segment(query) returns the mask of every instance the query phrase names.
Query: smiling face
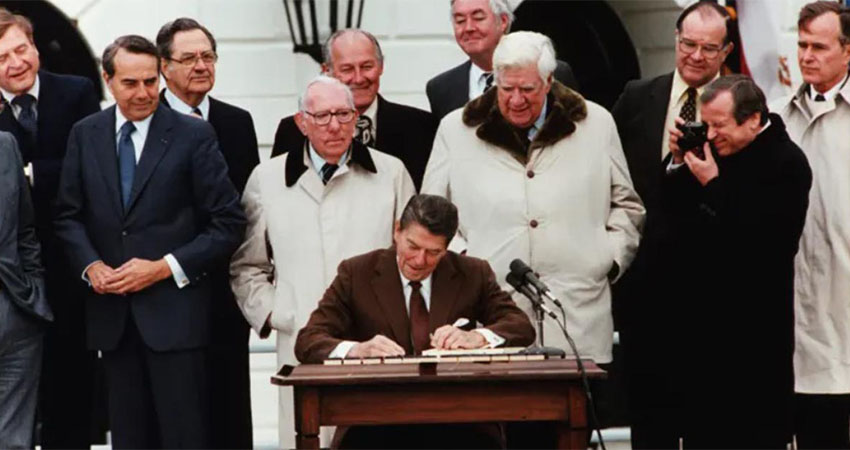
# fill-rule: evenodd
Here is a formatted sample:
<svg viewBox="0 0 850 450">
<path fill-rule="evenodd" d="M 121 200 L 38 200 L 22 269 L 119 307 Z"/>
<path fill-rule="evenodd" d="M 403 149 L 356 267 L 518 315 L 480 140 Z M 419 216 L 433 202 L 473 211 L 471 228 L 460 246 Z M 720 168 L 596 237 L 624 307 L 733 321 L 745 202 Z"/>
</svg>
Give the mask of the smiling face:
<svg viewBox="0 0 850 450">
<path fill-rule="evenodd" d="M 719 155 L 724 157 L 736 153 L 751 143 L 756 137 L 761 129 L 760 120 L 760 113 L 755 113 L 740 124 L 736 122 L 734 115 L 734 101 L 731 93 L 727 91 L 719 93 L 711 102 L 701 105 L 701 113 L 702 119 L 708 126 L 708 137 Z"/>
<path fill-rule="evenodd" d="M 27 92 L 33 85 L 40 67 L 39 54 L 35 46 L 20 27 L 12 24 L 0 39 L 0 86 L 5 90 L 17 95 Z"/>
<path fill-rule="evenodd" d="M 838 15 L 832 12 L 828 12 L 812 19 L 805 27 L 799 30 L 798 39 L 798 60 L 803 80 L 812 85 L 819 92 L 824 93 L 843 80 L 847 73 L 848 63 L 850 63 L 850 44 L 842 44 L 840 40 L 841 28 Z"/>
<path fill-rule="evenodd" d="M 481 67 L 480 61 L 486 61 L 485 69 L 490 66 L 493 52 L 502 36 L 506 31 L 508 24 L 508 19 L 506 15 L 496 16 L 490 8 L 489 0 L 455 0 L 452 4 L 452 21 L 455 38 L 458 44 L 467 55 Z"/>
<path fill-rule="evenodd" d="M 304 105 L 306 112 L 300 111 L 295 115 L 296 124 L 322 158 L 329 163 L 337 163 L 349 147 L 353 138 L 356 121 L 356 117 L 345 123 L 340 123 L 338 117 L 332 116 L 327 124 L 322 125 L 318 123 L 314 116 L 326 113 L 335 113 L 343 111 L 349 111 L 353 108 L 349 103 L 343 86 L 323 83 L 312 84 L 305 96 Z"/>
<path fill-rule="evenodd" d="M 505 68 L 500 71 L 498 79 L 498 105 L 503 118 L 516 127 L 521 128 L 526 128 L 532 125 L 540 115 L 551 86 L 551 80 L 545 81 L 541 79 L 536 65 L 529 65 L 519 68 Z"/>
<path fill-rule="evenodd" d="M 171 48 L 171 54 L 161 60 L 163 75 L 170 90 L 182 98 L 198 95 L 203 96 L 213 88 L 215 81 L 215 62 L 208 63 L 204 62 L 202 56 L 215 55 L 211 43 L 203 31 L 199 29 L 175 32 Z M 193 58 L 197 59 L 193 65 L 187 65 L 177 61 Z"/>
<path fill-rule="evenodd" d="M 330 75 L 340 80 L 351 89 L 354 99 L 355 107 L 362 113 L 372 104 L 378 93 L 380 85 L 380 78 L 383 72 L 383 64 L 378 60 L 375 46 L 367 36 L 356 32 L 350 32 L 337 37 L 333 42 L 331 50 L 332 67 L 325 67 Z"/>
<path fill-rule="evenodd" d="M 420 224 L 413 222 L 408 224 L 403 230 L 397 221 L 393 237 L 397 253 L 398 266 L 404 277 L 411 281 L 422 281 L 432 274 L 442 257 L 446 254 L 448 242 L 444 236 L 433 234 Z"/>
<path fill-rule="evenodd" d="M 722 65 L 732 48 L 732 43 L 724 45 L 726 33 L 725 19 L 715 12 L 704 13 L 700 10 L 694 10 L 682 22 L 681 32 L 677 34 L 676 59 L 677 71 L 689 87 L 701 87 L 713 79 L 719 72 Z M 710 57 L 705 54 L 705 49 L 720 50 Z M 699 48 L 689 53 L 683 49 L 691 47 L 695 44 Z"/>
<path fill-rule="evenodd" d="M 117 51 L 113 60 L 114 64 L 114 75 L 111 77 L 104 72 L 103 77 L 122 114 L 130 121 L 137 121 L 145 119 L 153 113 L 158 105 L 159 97 L 159 75 L 157 67 L 158 62 L 156 57 L 149 54 L 131 53 L 122 48 Z"/>
</svg>

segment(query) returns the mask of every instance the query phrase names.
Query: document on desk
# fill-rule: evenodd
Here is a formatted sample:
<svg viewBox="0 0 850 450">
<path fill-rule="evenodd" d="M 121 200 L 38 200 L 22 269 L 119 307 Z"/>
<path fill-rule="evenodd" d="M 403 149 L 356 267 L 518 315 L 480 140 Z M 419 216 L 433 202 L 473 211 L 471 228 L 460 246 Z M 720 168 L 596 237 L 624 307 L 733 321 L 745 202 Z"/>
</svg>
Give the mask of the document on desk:
<svg viewBox="0 0 850 450">
<path fill-rule="evenodd" d="M 453 349 L 449 350 L 437 349 L 430 349 L 422 351 L 422 356 L 435 356 L 439 357 L 467 355 L 471 356 L 478 355 L 510 355 L 519 354 L 525 351 L 527 347 L 504 347 L 500 348 L 491 348 L 469 349 Z"/>
</svg>

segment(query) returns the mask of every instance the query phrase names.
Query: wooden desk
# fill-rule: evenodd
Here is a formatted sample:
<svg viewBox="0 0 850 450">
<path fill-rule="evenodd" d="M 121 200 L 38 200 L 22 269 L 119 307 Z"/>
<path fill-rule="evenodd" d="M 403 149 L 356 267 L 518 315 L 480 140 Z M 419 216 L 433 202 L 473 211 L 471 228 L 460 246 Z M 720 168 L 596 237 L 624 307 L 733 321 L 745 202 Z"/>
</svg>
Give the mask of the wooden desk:
<svg viewBox="0 0 850 450">
<path fill-rule="evenodd" d="M 285 367 L 271 379 L 273 384 L 294 386 L 296 442 L 298 448 L 319 448 L 319 427 L 323 425 L 345 426 L 420 423 L 454 423 L 520 421 L 558 421 L 558 448 L 586 449 L 588 434 L 585 398 L 575 361 L 567 358 L 531 362 L 350 365 L 341 366 L 301 365 L 293 369 Z M 603 378 L 606 373 L 589 360 L 584 363 L 589 378 Z"/>
</svg>

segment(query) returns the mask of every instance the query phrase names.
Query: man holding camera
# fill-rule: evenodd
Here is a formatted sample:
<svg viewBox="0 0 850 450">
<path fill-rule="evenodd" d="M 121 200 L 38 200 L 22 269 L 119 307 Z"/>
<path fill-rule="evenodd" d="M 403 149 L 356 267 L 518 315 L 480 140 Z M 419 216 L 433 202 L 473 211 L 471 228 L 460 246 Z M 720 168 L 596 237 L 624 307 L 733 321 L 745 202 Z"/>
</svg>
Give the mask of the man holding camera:
<svg viewBox="0 0 850 450">
<path fill-rule="evenodd" d="M 791 441 L 791 404 L 793 397 L 794 310 L 793 305 L 794 258 L 805 219 L 812 177 L 808 162 L 799 147 L 790 140 L 781 117 L 768 113 L 763 92 L 745 75 L 731 75 L 710 83 L 700 97 L 702 124 L 689 124 L 688 137 L 682 120 L 669 129 L 671 157 L 662 176 L 659 210 L 658 258 L 649 269 L 651 280 L 647 298 L 658 299 L 675 313 L 670 339 L 680 344 L 668 354 L 674 357 L 679 380 L 678 427 L 685 448 L 781 448 Z M 717 433 L 718 417 L 723 417 L 723 432 Z"/>
</svg>

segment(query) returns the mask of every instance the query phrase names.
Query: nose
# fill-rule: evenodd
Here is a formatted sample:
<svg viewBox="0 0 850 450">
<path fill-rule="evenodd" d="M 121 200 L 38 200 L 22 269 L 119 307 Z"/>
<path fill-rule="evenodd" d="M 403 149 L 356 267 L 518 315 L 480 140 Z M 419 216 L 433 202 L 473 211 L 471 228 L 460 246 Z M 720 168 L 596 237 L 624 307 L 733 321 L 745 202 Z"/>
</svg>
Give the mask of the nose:
<svg viewBox="0 0 850 450">
<path fill-rule="evenodd" d="M 801 52 L 801 59 L 806 60 L 810 60 L 812 56 L 812 54 L 811 47 L 804 47 Z"/>
<path fill-rule="evenodd" d="M 517 91 L 519 90 L 514 90 L 510 92 L 509 103 L 512 106 L 521 106 L 524 104 L 525 100 L 523 96 Z"/>
<path fill-rule="evenodd" d="M 208 69 L 208 68 L 207 64 L 203 61 L 203 59 L 199 57 L 196 61 L 194 66 L 194 70 L 199 71 L 204 71 Z"/>
<path fill-rule="evenodd" d="M 332 131 L 336 131 L 340 129 L 341 125 L 337 118 L 337 116 L 333 115 L 332 114 L 330 122 L 327 125 L 328 130 Z"/>
<path fill-rule="evenodd" d="M 12 52 L 10 52 L 10 66 L 15 67 L 17 67 L 22 61 L 22 60 L 16 53 Z"/>
<path fill-rule="evenodd" d="M 464 23 L 463 31 L 466 32 L 471 32 L 475 30 L 475 27 L 472 19 L 471 18 L 467 18 L 467 19 Z"/>
<path fill-rule="evenodd" d="M 354 75 L 352 80 L 354 84 L 358 85 L 365 81 L 365 78 L 360 68 L 355 68 L 354 71 Z"/>
</svg>

